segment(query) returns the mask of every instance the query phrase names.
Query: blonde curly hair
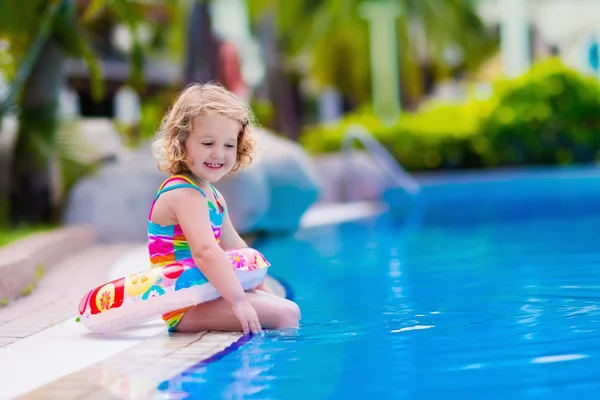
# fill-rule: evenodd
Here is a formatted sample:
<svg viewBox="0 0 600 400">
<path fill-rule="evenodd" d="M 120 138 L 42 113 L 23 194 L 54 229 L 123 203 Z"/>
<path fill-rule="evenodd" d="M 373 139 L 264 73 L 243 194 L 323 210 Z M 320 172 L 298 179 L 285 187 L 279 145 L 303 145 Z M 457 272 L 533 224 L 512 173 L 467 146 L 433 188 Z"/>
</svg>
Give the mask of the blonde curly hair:
<svg viewBox="0 0 600 400">
<path fill-rule="evenodd" d="M 218 115 L 233 119 L 240 123 L 241 127 L 237 140 L 237 150 L 236 161 L 230 173 L 231 174 L 248 166 L 252 161 L 255 148 L 255 142 L 251 136 L 250 126 L 254 119 L 252 111 L 248 105 L 218 83 L 209 82 L 204 84 L 196 83 L 187 86 L 179 95 L 162 120 L 157 137 L 152 146 L 153 155 L 158 159 L 158 169 L 173 174 L 191 173 L 186 162 L 187 154 L 185 147 L 185 142 L 191 132 L 193 119 L 198 116 Z"/>
</svg>

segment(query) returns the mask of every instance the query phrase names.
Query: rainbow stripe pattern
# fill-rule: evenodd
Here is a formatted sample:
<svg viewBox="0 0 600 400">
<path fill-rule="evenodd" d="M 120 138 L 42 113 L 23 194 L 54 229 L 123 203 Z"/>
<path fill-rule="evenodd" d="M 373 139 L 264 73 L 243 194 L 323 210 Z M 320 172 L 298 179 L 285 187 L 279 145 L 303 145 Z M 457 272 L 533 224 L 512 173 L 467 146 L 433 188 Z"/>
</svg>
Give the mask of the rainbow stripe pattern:
<svg viewBox="0 0 600 400">
<path fill-rule="evenodd" d="M 162 193 L 184 187 L 194 188 L 199 191 L 208 203 L 211 225 L 215 239 L 218 243 L 222 232 L 222 227 L 225 210 L 219 200 L 219 195 L 216 189 L 211 185 L 215 200 L 216 206 L 200 188 L 188 177 L 181 175 L 173 175 L 163 182 L 152 204 L 148 217 L 148 246 L 151 268 L 160 268 L 175 264 L 191 267 L 195 267 L 190 248 L 180 225 L 161 225 L 151 222 L 151 217 L 155 202 Z M 163 318 L 169 327 L 169 331 L 173 331 L 189 307 L 164 314 Z M 182 181 L 187 182 L 166 187 L 168 183 L 175 181 Z M 204 280 L 209 281 L 201 274 Z"/>
</svg>

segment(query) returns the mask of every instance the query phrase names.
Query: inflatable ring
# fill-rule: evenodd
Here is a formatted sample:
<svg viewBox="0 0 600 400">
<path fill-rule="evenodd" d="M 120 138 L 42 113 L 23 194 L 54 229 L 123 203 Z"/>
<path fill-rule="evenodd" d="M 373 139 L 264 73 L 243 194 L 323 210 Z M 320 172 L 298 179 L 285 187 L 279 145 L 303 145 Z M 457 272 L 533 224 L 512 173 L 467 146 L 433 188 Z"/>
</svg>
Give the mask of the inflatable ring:
<svg viewBox="0 0 600 400">
<path fill-rule="evenodd" d="M 196 266 L 174 263 L 164 267 L 150 269 L 111 281 L 97 287 L 87 293 L 79 302 L 78 319 L 86 328 L 95 333 L 105 333 L 137 325 L 170 312 L 219 298 L 220 294 Z M 244 290 L 253 289 L 263 282 L 270 265 L 261 253 L 251 247 L 226 251 L 234 271 Z"/>
</svg>

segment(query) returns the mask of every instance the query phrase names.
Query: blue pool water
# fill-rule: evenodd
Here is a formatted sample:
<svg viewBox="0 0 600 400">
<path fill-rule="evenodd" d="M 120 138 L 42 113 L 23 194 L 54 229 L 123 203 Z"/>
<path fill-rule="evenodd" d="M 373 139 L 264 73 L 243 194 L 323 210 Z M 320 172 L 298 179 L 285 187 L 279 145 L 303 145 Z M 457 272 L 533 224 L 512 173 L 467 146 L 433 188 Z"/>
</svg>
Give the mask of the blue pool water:
<svg viewBox="0 0 600 400">
<path fill-rule="evenodd" d="M 407 230 L 387 214 L 358 222 L 304 230 L 289 238 L 271 238 L 258 246 L 272 263 L 272 274 L 289 284 L 303 313 L 302 327 L 294 332 L 272 332 L 251 339 L 216 362 L 202 364 L 164 382 L 159 388 L 178 398 L 233 399 L 490 398 L 596 398 L 600 392 L 600 290 L 600 247 L 598 239 L 600 207 L 590 196 L 571 196 L 554 204 L 551 197 L 543 197 L 521 209 L 504 200 L 495 206 L 446 208 L 434 205 L 417 225 Z"/>
</svg>

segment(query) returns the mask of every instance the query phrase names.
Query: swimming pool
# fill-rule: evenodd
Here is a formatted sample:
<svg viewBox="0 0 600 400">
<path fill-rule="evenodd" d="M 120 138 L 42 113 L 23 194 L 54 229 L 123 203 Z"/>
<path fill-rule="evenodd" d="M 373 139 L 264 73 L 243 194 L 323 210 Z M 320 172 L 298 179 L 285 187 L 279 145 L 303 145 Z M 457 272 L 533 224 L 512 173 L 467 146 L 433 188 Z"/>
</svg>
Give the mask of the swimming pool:
<svg viewBox="0 0 600 400">
<path fill-rule="evenodd" d="M 453 184 L 442 190 L 439 181 L 424 188 L 431 201 L 420 223 L 407 230 L 388 214 L 360 221 L 304 230 L 289 238 L 270 238 L 258 246 L 273 264 L 272 272 L 290 286 L 303 312 L 302 327 L 296 332 L 272 332 L 251 339 L 216 362 L 200 364 L 164 382 L 158 388 L 176 398 L 252 398 L 269 399 L 426 398 L 448 397 L 523 398 L 594 398 L 600 389 L 600 309 L 598 302 L 600 255 L 597 234 L 600 225 L 599 178 L 578 175 L 572 179 L 550 179 L 528 176 L 528 182 L 506 181 L 502 191 L 489 182 L 481 181 L 478 191 Z M 465 189 L 471 196 L 456 194 Z"/>
</svg>

